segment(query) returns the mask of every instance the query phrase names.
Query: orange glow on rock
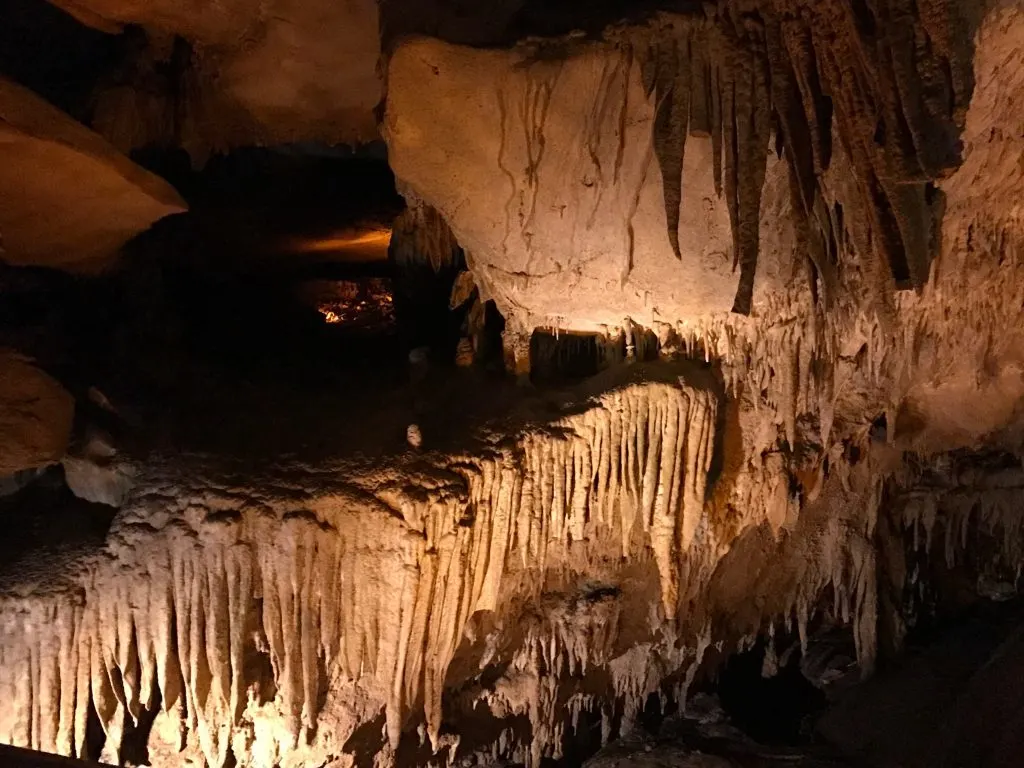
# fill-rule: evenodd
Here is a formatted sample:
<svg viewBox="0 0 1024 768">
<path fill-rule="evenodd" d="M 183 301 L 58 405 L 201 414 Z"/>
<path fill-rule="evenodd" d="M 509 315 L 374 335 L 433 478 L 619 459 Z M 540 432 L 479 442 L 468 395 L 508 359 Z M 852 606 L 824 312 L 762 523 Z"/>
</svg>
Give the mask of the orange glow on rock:
<svg viewBox="0 0 1024 768">
<path fill-rule="evenodd" d="M 359 251 L 375 251 L 379 250 L 385 253 L 390 243 L 391 229 L 379 229 L 367 231 L 350 230 L 337 232 L 328 237 L 312 239 L 295 240 L 290 246 L 293 251 L 301 253 L 321 253 Z"/>
<path fill-rule="evenodd" d="M 394 308 L 390 282 L 380 277 L 357 281 L 315 281 L 308 284 L 303 290 L 306 299 L 317 311 L 327 325 L 343 324 L 347 327 L 367 327 L 380 328 L 390 326 L 394 321 Z"/>
</svg>

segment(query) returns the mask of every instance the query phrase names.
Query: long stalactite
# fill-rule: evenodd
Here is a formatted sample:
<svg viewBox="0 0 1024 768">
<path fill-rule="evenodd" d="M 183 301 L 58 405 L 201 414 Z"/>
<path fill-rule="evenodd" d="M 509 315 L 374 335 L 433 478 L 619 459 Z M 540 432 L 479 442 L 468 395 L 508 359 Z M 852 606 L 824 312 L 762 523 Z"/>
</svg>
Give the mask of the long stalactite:
<svg viewBox="0 0 1024 768">
<path fill-rule="evenodd" d="M 668 237 L 676 258 L 681 258 L 678 230 L 683 189 L 682 166 L 687 135 L 713 135 L 715 188 L 727 199 L 739 282 L 732 312 L 750 314 L 759 249 L 759 210 L 771 135 L 788 163 L 803 249 L 809 253 L 827 293 L 834 290 L 833 267 L 823 255 L 841 234 L 820 215 L 819 198 L 829 199 L 821 177 L 829 169 L 833 129 L 857 174 L 862 222 L 875 235 L 864 256 L 877 259 L 896 285 L 924 286 L 937 245 L 930 236 L 937 208 L 933 183 L 956 169 L 960 163 L 959 140 L 973 87 L 971 37 L 957 2 L 931 2 L 920 13 L 913 3 L 895 0 L 870 4 L 833 0 L 802 2 L 723 0 L 699 16 L 663 16 L 650 28 L 637 34 L 636 47 L 644 53 L 644 84 L 655 101 L 653 140 L 662 176 Z"/>
</svg>

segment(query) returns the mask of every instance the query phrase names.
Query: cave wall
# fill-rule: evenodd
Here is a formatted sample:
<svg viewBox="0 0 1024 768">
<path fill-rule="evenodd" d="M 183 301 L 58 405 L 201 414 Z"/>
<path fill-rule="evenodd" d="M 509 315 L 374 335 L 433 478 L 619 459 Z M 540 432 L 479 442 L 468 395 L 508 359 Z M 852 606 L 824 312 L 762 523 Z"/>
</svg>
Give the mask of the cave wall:
<svg viewBox="0 0 1024 768">
<path fill-rule="evenodd" d="M 693 98 L 681 115 L 661 115 L 672 94 L 650 76 L 650 56 L 671 41 L 689 41 L 691 92 L 698 66 L 718 54 L 708 41 L 728 19 L 699 20 L 663 16 L 645 24 L 611 28 L 601 41 L 570 39 L 526 44 L 509 51 L 477 50 L 419 38 L 402 44 L 390 59 L 385 132 L 397 178 L 449 220 L 484 296 L 493 297 L 509 324 L 527 334 L 537 327 L 614 333 L 634 323 L 657 332 L 664 348 L 700 352 L 722 364 L 731 382 L 779 407 L 791 438 L 801 413 L 819 419 L 826 442 L 837 413 L 903 412 L 908 433 L 927 421 L 969 443 L 1010 418 L 1020 394 L 1015 196 L 987 193 L 1018 184 L 1006 133 L 997 126 L 1014 112 L 1010 95 L 1020 89 L 1008 61 L 1020 20 L 1016 3 L 996 3 L 980 23 L 951 3 L 922 18 L 914 34 L 927 43 L 910 64 L 926 69 L 939 53 L 949 57 L 946 114 L 923 118 L 914 100 L 935 106 L 926 88 L 911 92 L 896 84 L 909 75 L 886 53 L 906 27 L 878 37 L 876 73 L 894 65 L 900 73 L 874 82 L 831 83 L 834 118 L 817 124 L 815 108 L 797 117 L 780 114 L 792 103 L 772 92 L 773 134 L 744 157 L 735 130 L 708 125 Z M 880 126 L 892 123 L 892 97 L 903 107 L 907 135 L 958 136 L 924 150 L 907 138 L 877 135 Z M 870 40 L 846 5 L 833 2 L 832 28 L 854 40 Z M 754 277 L 750 316 L 732 312 L 749 277 Z M 781 17 L 796 36 L 808 18 L 794 11 Z M 761 178 L 751 162 L 765 173 L 756 200 L 742 190 Z M 860 113 L 849 107 L 850 88 L 864 98 Z M 718 89 L 726 88 L 728 63 L 719 65 Z M 676 157 L 665 157 L 666 138 L 678 141 Z M 765 6 L 759 16 L 768 31 L 773 23 Z M 865 149 L 863 132 L 870 126 L 873 145 Z M 821 80 L 834 62 L 818 62 Z M 791 51 L 792 74 L 799 71 L 797 54 Z"/>
<path fill-rule="evenodd" d="M 832 2 L 815 5 L 722 4 L 695 15 L 660 14 L 643 23 L 609 27 L 599 40 L 578 36 L 526 43 L 507 51 L 474 50 L 425 39 L 402 42 L 389 60 L 386 133 L 396 174 L 421 198 L 439 207 L 479 263 L 476 272 L 496 272 L 492 288 L 504 310 L 527 328 L 560 325 L 551 301 L 559 282 L 593 281 L 572 293 L 575 306 L 563 308 L 581 330 L 623 321 L 671 324 L 729 310 L 748 315 L 757 299 L 767 304 L 794 297 L 803 286 L 829 307 L 845 292 L 871 310 L 891 313 L 894 289 L 924 286 L 935 253 L 944 198 L 933 187 L 961 164 L 959 136 L 971 94 L 973 28 L 956 3 L 939 3 L 930 15 L 893 20 L 889 11 Z M 617 286 L 619 295 L 599 318 L 597 294 Z M 908 34 L 919 42 L 912 55 L 901 53 Z"/>
<path fill-rule="evenodd" d="M 729 311 L 737 287 L 727 206 L 714 190 L 711 138 L 688 140 L 683 165 L 685 187 L 678 228 L 683 257 L 677 260 L 667 238 L 661 179 L 653 147 L 654 106 L 644 91 L 640 61 L 627 46 L 609 42 L 567 47 L 565 51 L 530 50 L 498 51 L 465 48 L 420 38 L 399 47 L 390 60 L 386 128 L 390 162 L 401 182 L 443 214 L 470 255 L 476 281 L 507 317 L 526 328 L 547 327 L 599 332 L 621 327 L 626 317 L 648 327 Z M 768 184 L 783 197 L 764 213 L 764 247 L 778 264 L 791 264 L 793 243 L 787 231 L 786 169 L 772 161 Z M 769 267 L 761 279 L 772 280 Z"/>
<path fill-rule="evenodd" d="M 829 593 L 856 630 L 861 661 L 869 668 L 875 649 L 874 557 L 867 528 L 877 507 L 876 482 L 865 462 L 796 519 L 785 520 L 788 499 L 763 487 L 741 522 L 707 499 L 717 444 L 720 394 L 710 376 L 688 365 L 618 373 L 563 417 L 524 424 L 499 449 L 482 447 L 463 454 L 315 468 L 281 462 L 239 485 L 233 468 L 209 456 L 148 458 L 101 551 L 56 568 L 3 572 L 0 686 L 11 705 L 0 709 L 0 739 L 14 745 L 117 762 L 141 736 L 151 765 L 177 765 L 185 758 L 221 767 L 231 754 L 238 765 L 319 765 L 336 758 L 417 764 L 479 753 L 533 764 L 561 756 L 581 717 L 598 719 L 604 739 L 632 728 L 650 693 L 684 695 L 706 650 L 714 642 L 742 643 L 773 620 L 798 626 L 803 638 L 821 596 Z M 104 732 L 102 751 L 87 727 L 93 710 Z"/>
</svg>

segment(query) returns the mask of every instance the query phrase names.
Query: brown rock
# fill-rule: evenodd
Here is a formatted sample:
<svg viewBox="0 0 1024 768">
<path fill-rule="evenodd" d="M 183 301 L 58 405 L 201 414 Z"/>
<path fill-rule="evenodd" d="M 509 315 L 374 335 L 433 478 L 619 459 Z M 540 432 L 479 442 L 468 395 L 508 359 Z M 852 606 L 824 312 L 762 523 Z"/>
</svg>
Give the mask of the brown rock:
<svg viewBox="0 0 1024 768">
<path fill-rule="evenodd" d="M 66 450 L 70 436 L 74 407 L 73 398 L 51 377 L 32 365 L 21 356 L 9 350 L 0 350 L 0 475 L 9 475 L 25 469 L 41 466 L 59 460 Z"/>
<path fill-rule="evenodd" d="M 107 265 L 126 241 L 167 215 L 184 211 L 186 206 L 170 185 L 126 159 L 103 139 L 25 89 L 9 81 L 0 79 L 0 230 L 3 234 L 4 259 L 10 264 L 45 266 L 83 272 L 97 271 Z"/>
<path fill-rule="evenodd" d="M 598 332 L 623 325 L 626 316 L 648 328 L 661 319 L 677 320 L 730 310 L 737 287 L 728 209 L 715 191 L 711 139 L 693 138 L 687 144 L 683 173 L 685 186 L 678 225 L 680 256 L 676 256 L 666 232 L 664 193 L 652 142 L 654 105 L 644 92 L 640 62 L 625 48 L 607 42 L 577 43 L 554 58 L 519 49 L 497 51 L 455 46 L 435 40 L 417 39 L 402 44 L 390 58 L 385 129 L 391 166 L 410 193 L 434 206 L 449 223 L 460 245 L 473 255 L 472 272 L 482 294 L 494 299 L 503 314 L 515 316 L 525 325 Z M 769 184 L 786 180 L 786 169 L 773 158 L 769 165 Z M 763 250 L 786 250 L 785 243 L 768 242 Z M 772 268 L 768 257 L 759 279 L 767 278 Z"/>
<path fill-rule="evenodd" d="M 57 1 L 92 26 L 138 24 L 147 30 L 150 47 L 129 64 L 134 76 L 99 93 L 95 121 L 96 129 L 122 149 L 142 146 L 151 141 L 167 141 L 184 147 L 198 161 L 211 151 L 241 145 L 318 141 L 331 144 L 368 142 L 378 138 L 374 110 L 382 95 L 381 80 L 377 67 L 380 54 L 378 5 L 370 0 L 271 0 L 231 0 L 223 3 L 158 1 L 141 3 L 118 0 Z M 159 41 L 180 36 L 191 45 L 187 67 L 179 74 L 183 81 L 163 88 L 158 71 L 167 71 L 168 46 Z"/>
</svg>

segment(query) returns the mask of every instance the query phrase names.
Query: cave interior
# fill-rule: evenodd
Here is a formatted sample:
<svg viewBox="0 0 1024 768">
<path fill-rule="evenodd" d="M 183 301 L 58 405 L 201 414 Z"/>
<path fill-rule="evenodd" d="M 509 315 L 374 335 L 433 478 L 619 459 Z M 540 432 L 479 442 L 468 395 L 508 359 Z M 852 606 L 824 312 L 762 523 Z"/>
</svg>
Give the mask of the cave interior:
<svg viewBox="0 0 1024 768">
<path fill-rule="evenodd" d="M 1016 768 L 1024 763 L 1024 87 L 1024 0 L 6 0 L 0 21 L 0 763 L 21 767 L 103 764 L 160 768 L 773 768 Z"/>
</svg>

